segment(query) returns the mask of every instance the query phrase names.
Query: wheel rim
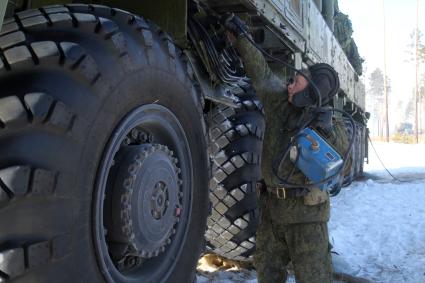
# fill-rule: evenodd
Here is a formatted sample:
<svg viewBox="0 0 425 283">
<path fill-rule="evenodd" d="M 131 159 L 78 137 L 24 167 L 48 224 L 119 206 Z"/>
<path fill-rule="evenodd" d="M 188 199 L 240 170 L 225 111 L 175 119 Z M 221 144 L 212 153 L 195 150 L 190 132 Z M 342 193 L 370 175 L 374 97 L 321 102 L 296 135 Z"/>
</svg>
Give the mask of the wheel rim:
<svg viewBox="0 0 425 283">
<path fill-rule="evenodd" d="M 167 278 L 182 251 L 189 225 L 189 218 L 192 206 L 192 168 L 190 151 L 185 133 L 178 119 L 169 109 L 157 104 L 148 104 L 135 109 L 124 118 L 113 132 L 109 142 L 105 149 L 101 165 L 98 174 L 94 206 L 94 237 L 99 262 L 104 274 L 109 282 L 130 282 L 142 280 L 159 282 Z"/>
</svg>

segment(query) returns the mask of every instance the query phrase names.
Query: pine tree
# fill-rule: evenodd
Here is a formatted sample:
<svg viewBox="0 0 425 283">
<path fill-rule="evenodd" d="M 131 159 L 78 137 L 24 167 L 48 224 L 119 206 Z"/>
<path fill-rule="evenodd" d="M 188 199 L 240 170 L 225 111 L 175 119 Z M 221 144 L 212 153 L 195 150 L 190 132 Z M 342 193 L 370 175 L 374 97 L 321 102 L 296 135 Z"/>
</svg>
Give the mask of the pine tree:
<svg viewBox="0 0 425 283">
<path fill-rule="evenodd" d="M 421 89 L 422 82 L 419 79 L 420 75 L 419 72 L 421 64 L 425 63 L 425 46 L 423 42 L 423 34 L 418 27 L 410 33 L 410 40 L 407 46 L 407 61 L 410 62 L 415 63 L 416 74 L 415 95 L 413 106 L 415 112 L 415 116 L 414 118 L 416 142 L 418 142 L 418 134 L 423 131 L 421 130 L 422 126 L 422 110 L 425 100 L 423 97 Z"/>
<path fill-rule="evenodd" d="M 414 113 L 415 109 L 414 110 L 415 96 L 415 89 L 414 91 L 413 89 L 412 94 L 409 99 L 406 106 L 404 116 L 404 122 L 412 121 L 414 117 Z"/>
<path fill-rule="evenodd" d="M 382 117 L 383 109 L 382 109 L 384 97 L 384 78 L 383 73 L 381 69 L 377 68 L 371 74 L 369 78 L 369 94 L 368 96 L 372 103 L 372 110 L 371 108 L 373 119 L 377 125 L 377 132 L 379 136 L 382 136 Z"/>
<path fill-rule="evenodd" d="M 369 88 L 368 97 L 370 108 L 372 115 L 371 119 L 373 124 L 377 124 L 376 130 L 379 136 L 382 137 L 385 131 L 384 126 L 386 129 L 385 113 L 384 80 L 384 76 L 382 71 L 380 68 L 376 68 L 371 74 L 369 78 Z M 388 76 L 386 79 L 387 95 L 391 90 L 391 81 Z"/>
</svg>

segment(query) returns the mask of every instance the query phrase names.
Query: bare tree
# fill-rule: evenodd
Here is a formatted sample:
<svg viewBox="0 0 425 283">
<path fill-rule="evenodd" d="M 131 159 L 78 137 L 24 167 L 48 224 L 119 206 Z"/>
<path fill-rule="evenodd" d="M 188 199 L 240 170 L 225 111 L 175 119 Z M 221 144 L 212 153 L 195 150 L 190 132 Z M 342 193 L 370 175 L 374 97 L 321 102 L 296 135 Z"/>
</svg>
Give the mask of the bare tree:
<svg viewBox="0 0 425 283">
<path fill-rule="evenodd" d="M 422 114 L 425 110 L 425 74 L 423 74 L 420 82 L 419 93 L 419 99 L 420 105 L 419 103 L 420 111 L 419 113 Z M 420 134 L 422 134 L 424 129 L 423 130 L 424 120 L 423 122 L 424 118 L 421 114 L 419 117 L 419 123 L 420 127 L 419 130 Z M 425 50 L 422 51 L 425 53 Z"/>
<path fill-rule="evenodd" d="M 420 141 L 419 140 L 418 135 L 422 127 L 421 123 L 422 117 L 422 105 L 424 100 L 421 95 L 420 76 L 419 69 L 420 71 L 420 64 L 425 62 L 425 46 L 423 42 L 423 33 L 419 30 L 418 23 L 418 13 L 417 15 L 417 24 L 416 29 L 411 32 L 410 36 L 410 40 L 407 46 L 407 61 L 415 64 L 415 81 L 416 79 L 415 85 L 414 108 L 415 116 L 414 114 L 415 134 L 416 142 Z"/>
</svg>

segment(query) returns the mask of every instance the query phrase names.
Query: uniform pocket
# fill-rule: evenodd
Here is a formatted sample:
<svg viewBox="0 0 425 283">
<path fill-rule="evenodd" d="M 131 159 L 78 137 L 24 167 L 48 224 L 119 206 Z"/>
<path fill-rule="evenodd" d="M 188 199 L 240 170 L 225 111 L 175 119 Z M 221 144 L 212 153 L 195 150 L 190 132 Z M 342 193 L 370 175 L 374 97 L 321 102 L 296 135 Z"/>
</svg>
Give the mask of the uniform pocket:
<svg viewBox="0 0 425 283">
<path fill-rule="evenodd" d="M 328 199 L 329 201 L 329 192 L 327 191 L 321 190 L 318 188 L 312 188 L 306 196 L 304 196 L 304 204 L 310 206 L 312 206 L 320 204 L 326 202 Z"/>
</svg>

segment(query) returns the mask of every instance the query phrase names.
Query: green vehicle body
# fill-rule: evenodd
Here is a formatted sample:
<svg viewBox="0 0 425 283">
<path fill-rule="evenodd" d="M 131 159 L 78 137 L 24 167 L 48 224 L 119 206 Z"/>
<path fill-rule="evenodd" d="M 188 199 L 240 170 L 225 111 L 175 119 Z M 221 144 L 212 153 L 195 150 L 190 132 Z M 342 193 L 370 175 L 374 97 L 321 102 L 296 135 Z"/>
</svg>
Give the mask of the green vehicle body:
<svg viewBox="0 0 425 283">
<path fill-rule="evenodd" d="M 365 89 L 333 34 L 333 18 L 326 16 L 333 13 L 333 0 L 308 0 L 304 1 L 282 0 L 204 0 L 201 1 L 212 7 L 218 7 L 219 11 L 225 12 L 228 7 L 232 8 L 242 6 L 248 10 L 250 14 L 254 13 L 261 18 L 270 30 L 263 28 L 265 32 L 265 39 L 263 46 L 275 51 L 283 51 L 288 52 L 288 47 L 295 58 L 296 64 L 300 66 L 304 63 L 309 65 L 315 62 L 326 62 L 333 66 L 340 74 L 341 88 L 344 94 L 336 101 L 337 105 L 348 105 L 348 110 L 365 112 Z M 187 0 L 179 0 L 169 1 L 165 0 L 151 1 L 104 0 L 102 1 L 80 1 L 87 3 L 93 2 L 129 11 L 149 19 L 168 32 L 179 45 L 184 48 L 187 42 L 187 30 L 188 4 Z M 55 4 L 68 4 L 74 1 L 54 0 L 33 0 L 30 8 L 35 8 Z M 0 5 L 0 20 L 3 21 L 8 1 L 2 1 Z M 26 1 L 12 1 L 17 5 Z M 287 46 L 283 47 L 282 42 L 286 42 Z M 344 96 L 346 100 L 341 100 Z"/>
<path fill-rule="evenodd" d="M 187 0 L 177 0 L 169 1 L 165 0 L 151 1 L 111 0 L 107 0 L 105 1 L 101 1 L 101 4 L 126 10 L 153 20 L 156 24 L 171 34 L 172 34 L 175 41 L 183 44 L 186 38 L 187 28 L 186 24 L 187 16 Z M 31 4 L 30 8 L 35 8 L 57 4 L 69 4 L 76 1 L 56 0 L 33 0 Z M 0 3 L 0 26 L 2 25 L 9 0 L 2 0 Z M 19 3 L 23 5 L 26 1 L 12 1 Z M 77 2 L 90 3 L 91 1 L 79 1 Z M 92 1 L 93 2 L 99 3 L 99 1 Z M 17 9 L 22 8 L 18 6 Z"/>
</svg>

